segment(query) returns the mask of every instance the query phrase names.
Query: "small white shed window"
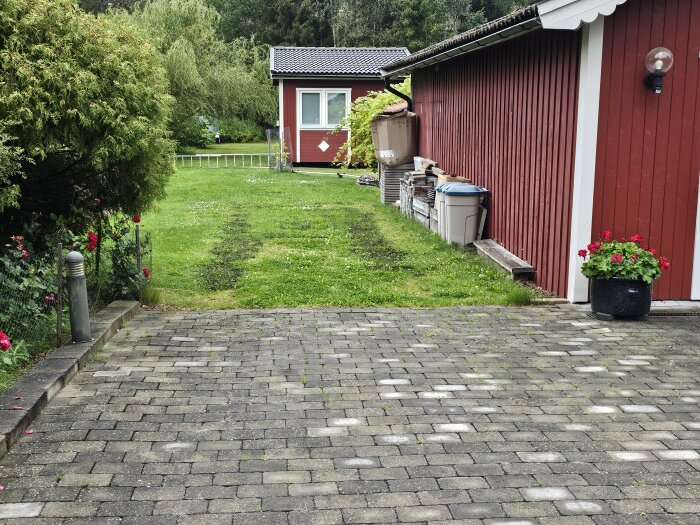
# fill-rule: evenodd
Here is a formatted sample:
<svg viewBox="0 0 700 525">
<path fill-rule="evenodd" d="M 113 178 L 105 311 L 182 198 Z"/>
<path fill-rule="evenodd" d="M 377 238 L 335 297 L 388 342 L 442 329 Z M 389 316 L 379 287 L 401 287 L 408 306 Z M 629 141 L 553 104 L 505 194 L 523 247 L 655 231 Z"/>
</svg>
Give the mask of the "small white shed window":
<svg viewBox="0 0 700 525">
<path fill-rule="evenodd" d="M 334 92 L 328 91 L 326 94 L 326 120 L 328 125 L 337 126 L 346 115 L 348 106 L 347 99 L 347 94 L 344 92 Z"/>
<path fill-rule="evenodd" d="M 342 119 L 346 117 L 349 109 L 350 89 L 300 89 L 298 92 L 298 105 L 299 123 L 301 129 L 312 129 L 316 128 L 325 129 L 331 129 L 336 127 Z"/>
<path fill-rule="evenodd" d="M 302 125 L 315 126 L 321 126 L 321 106 L 320 102 L 321 98 L 321 93 L 303 92 L 301 95 L 301 121 Z"/>
</svg>

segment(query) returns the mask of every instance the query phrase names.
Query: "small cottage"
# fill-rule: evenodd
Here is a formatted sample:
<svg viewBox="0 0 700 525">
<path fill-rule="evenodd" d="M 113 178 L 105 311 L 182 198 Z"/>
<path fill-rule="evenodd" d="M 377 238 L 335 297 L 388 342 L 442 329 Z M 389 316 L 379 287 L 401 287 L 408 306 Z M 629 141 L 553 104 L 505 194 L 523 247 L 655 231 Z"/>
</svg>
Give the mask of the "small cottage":
<svg viewBox="0 0 700 525">
<path fill-rule="evenodd" d="M 340 147 L 348 138 L 348 131 L 331 133 L 347 114 L 351 102 L 371 92 L 384 90 L 384 84 L 379 67 L 410 54 L 406 48 L 330 48 L 284 47 L 278 46 L 271 49 L 270 60 L 270 70 L 271 76 L 279 91 L 279 130 L 293 163 L 307 165 L 332 163 Z"/>
<path fill-rule="evenodd" d="M 671 259 L 671 268 L 654 286 L 655 299 L 700 299 L 700 219 L 698 197 L 700 159 L 700 0 L 542 0 L 511 14 L 424 49 L 385 66 L 382 73 L 387 79 L 411 74 L 413 111 L 418 115 L 419 155 L 437 161 L 443 170 L 469 178 L 490 190 L 487 234 L 536 269 L 536 284 L 575 303 L 588 301 L 588 282 L 581 274 L 577 251 L 609 229 L 619 238 L 640 234 L 661 254 Z"/>
</svg>

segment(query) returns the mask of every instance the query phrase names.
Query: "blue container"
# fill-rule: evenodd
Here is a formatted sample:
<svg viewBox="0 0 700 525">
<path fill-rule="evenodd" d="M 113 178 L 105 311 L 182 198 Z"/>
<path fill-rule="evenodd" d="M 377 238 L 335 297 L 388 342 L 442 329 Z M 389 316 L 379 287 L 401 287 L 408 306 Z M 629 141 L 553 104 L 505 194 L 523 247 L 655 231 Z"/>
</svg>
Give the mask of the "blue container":
<svg viewBox="0 0 700 525">
<path fill-rule="evenodd" d="M 445 183 L 437 187 L 435 191 L 440 191 L 446 195 L 455 196 L 478 196 L 487 194 L 488 190 L 473 184 L 465 183 Z M 442 188 L 442 191 L 439 189 Z"/>
</svg>

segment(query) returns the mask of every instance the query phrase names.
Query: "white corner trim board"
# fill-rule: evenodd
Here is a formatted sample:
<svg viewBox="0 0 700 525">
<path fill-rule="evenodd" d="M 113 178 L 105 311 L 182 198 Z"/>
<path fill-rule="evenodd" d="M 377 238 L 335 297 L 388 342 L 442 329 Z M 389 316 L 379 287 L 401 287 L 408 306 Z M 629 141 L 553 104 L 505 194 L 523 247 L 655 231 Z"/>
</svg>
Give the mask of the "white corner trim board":
<svg viewBox="0 0 700 525">
<path fill-rule="evenodd" d="M 553 29 L 576 30 L 584 24 L 588 24 L 593 22 L 601 16 L 607 16 L 613 13 L 618 6 L 626 2 L 626 0 L 547 0 L 538 4 L 537 9 L 543 29 Z"/>
<path fill-rule="evenodd" d="M 578 249 L 584 248 L 591 240 L 594 189 L 601 75 L 603 49 L 604 17 L 599 17 L 594 22 L 583 26 L 579 80 L 579 99 L 577 111 L 577 124 L 571 222 L 571 237 L 569 251 L 568 280 L 567 299 L 571 302 L 588 302 L 588 279 L 581 274 L 581 260 L 577 253 Z"/>
<path fill-rule="evenodd" d="M 700 300 L 700 191 L 699 189 L 698 201 L 696 207 L 696 219 L 694 252 L 692 272 L 691 291 L 690 296 L 691 300 Z"/>
<path fill-rule="evenodd" d="M 279 100 L 278 104 L 279 108 L 279 134 L 281 142 L 284 143 L 284 88 L 284 82 L 281 78 L 278 82 L 278 94 Z"/>
</svg>

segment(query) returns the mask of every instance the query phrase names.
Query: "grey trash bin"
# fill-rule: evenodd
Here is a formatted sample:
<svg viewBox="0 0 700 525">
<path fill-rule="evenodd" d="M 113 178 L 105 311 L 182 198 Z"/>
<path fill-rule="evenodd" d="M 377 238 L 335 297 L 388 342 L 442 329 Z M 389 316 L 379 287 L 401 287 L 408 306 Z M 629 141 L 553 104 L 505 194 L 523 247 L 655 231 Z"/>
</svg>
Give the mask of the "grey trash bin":
<svg viewBox="0 0 700 525">
<path fill-rule="evenodd" d="M 436 196 L 438 204 L 438 219 L 440 235 L 447 242 L 463 246 L 473 243 L 477 237 L 479 225 L 480 206 L 488 192 L 486 189 L 472 184 L 462 183 L 445 183 L 436 188 Z"/>
</svg>

